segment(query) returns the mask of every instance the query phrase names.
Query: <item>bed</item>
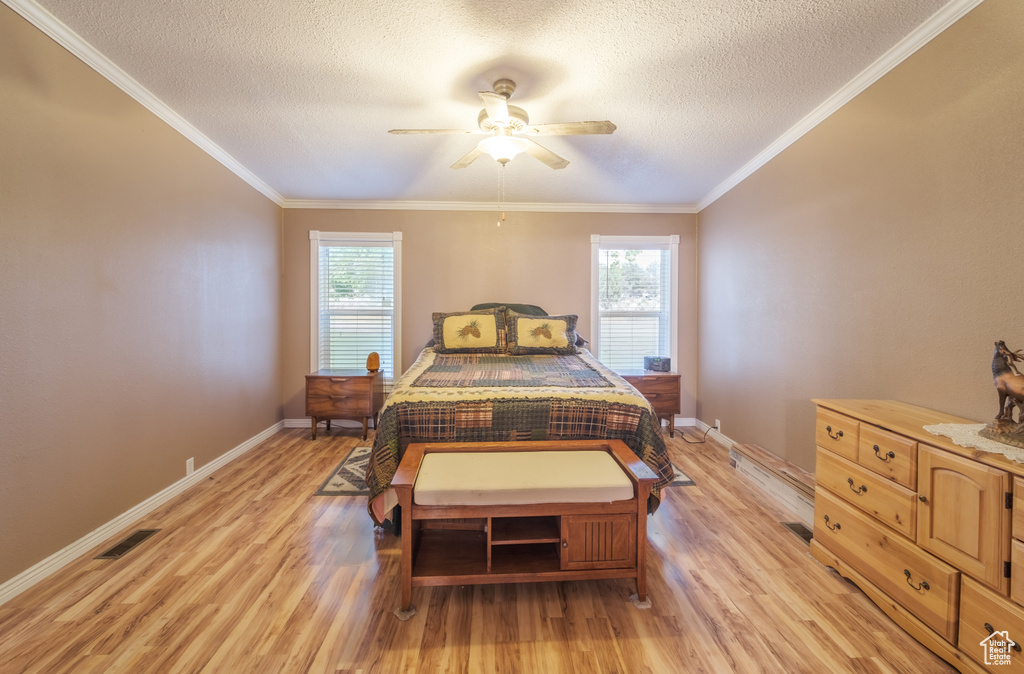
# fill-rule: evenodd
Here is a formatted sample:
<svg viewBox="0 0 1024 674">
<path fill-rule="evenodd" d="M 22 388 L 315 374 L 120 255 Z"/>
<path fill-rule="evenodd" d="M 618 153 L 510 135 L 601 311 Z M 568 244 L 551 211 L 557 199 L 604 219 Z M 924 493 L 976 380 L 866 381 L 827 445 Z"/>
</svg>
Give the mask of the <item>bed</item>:
<svg viewBox="0 0 1024 674">
<path fill-rule="evenodd" d="M 645 398 L 625 380 L 601 364 L 586 348 L 577 345 L 574 315 L 552 316 L 517 312 L 501 306 L 434 316 L 434 339 L 422 351 L 413 365 L 397 380 L 379 415 L 374 442 L 365 477 L 369 491 L 368 510 L 375 523 L 381 524 L 399 501 L 390 483 L 409 443 L 436 442 L 495 442 L 598 439 L 620 439 L 658 475 L 647 506 L 651 513 L 659 506 L 661 489 L 672 482 L 673 474 L 657 416 Z"/>
</svg>

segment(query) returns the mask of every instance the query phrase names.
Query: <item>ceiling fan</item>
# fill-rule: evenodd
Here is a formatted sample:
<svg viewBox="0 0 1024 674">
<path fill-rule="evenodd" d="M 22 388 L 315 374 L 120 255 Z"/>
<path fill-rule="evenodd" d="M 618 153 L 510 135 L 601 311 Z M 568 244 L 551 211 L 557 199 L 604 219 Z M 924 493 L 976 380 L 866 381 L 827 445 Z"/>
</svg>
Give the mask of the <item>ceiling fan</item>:
<svg viewBox="0 0 1024 674">
<path fill-rule="evenodd" d="M 431 134 L 467 134 L 482 133 L 491 134 L 473 149 L 453 164 L 451 168 L 458 169 L 466 167 L 485 153 L 504 165 L 521 152 L 525 152 L 554 169 L 562 169 L 570 162 L 525 136 L 555 135 L 612 134 L 617 126 L 609 121 L 591 121 L 547 124 L 530 124 L 528 115 L 524 109 L 507 103 L 515 89 L 515 82 L 508 79 L 498 79 L 493 86 L 493 91 L 478 92 L 485 108 L 480 111 L 477 121 L 479 130 L 447 129 L 392 129 L 388 133 L 402 135 Z"/>
</svg>

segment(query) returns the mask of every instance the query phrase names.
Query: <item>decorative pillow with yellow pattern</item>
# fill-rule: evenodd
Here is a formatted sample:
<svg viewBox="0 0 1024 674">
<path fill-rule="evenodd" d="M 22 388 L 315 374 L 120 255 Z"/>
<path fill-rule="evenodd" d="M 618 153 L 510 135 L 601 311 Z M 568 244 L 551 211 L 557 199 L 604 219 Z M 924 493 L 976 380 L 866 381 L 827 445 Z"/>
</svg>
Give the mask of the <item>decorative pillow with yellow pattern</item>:
<svg viewBox="0 0 1024 674">
<path fill-rule="evenodd" d="M 515 355 L 538 354 L 573 355 L 578 353 L 575 330 L 577 319 L 577 315 L 542 316 L 532 316 L 509 311 L 506 315 L 508 335 L 508 353 Z"/>
<path fill-rule="evenodd" d="M 507 336 L 505 324 L 505 310 L 503 306 L 494 309 L 449 313 L 433 313 L 434 350 L 438 353 L 505 353 L 507 346 Z"/>
</svg>

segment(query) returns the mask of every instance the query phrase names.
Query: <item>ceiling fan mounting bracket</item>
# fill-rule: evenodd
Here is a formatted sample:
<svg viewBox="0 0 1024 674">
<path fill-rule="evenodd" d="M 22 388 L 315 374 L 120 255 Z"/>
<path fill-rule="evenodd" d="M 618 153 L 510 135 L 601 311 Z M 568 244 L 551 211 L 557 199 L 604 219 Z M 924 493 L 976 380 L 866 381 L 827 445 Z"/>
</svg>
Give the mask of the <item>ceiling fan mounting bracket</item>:
<svg viewBox="0 0 1024 674">
<path fill-rule="evenodd" d="M 502 78 L 504 79 L 495 80 L 492 91 L 503 96 L 507 101 L 515 91 L 516 86 L 515 82 L 509 79 Z"/>
</svg>

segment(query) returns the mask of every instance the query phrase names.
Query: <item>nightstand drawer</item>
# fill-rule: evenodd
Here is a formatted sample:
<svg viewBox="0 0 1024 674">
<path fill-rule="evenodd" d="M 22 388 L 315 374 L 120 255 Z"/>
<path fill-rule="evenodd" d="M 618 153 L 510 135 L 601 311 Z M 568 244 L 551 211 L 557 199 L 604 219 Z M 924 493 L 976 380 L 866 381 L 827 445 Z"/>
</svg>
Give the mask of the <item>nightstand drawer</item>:
<svg viewBox="0 0 1024 674">
<path fill-rule="evenodd" d="M 364 376 L 357 377 L 311 377 L 307 379 L 307 396 L 320 396 L 329 398 L 337 396 L 346 397 L 362 396 L 367 399 L 372 387 L 372 379 Z"/>
<path fill-rule="evenodd" d="M 645 397 L 651 404 L 656 413 L 660 416 L 664 415 L 677 414 L 680 408 L 680 399 L 678 394 L 673 395 L 661 394 L 645 394 Z"/>
<path fill-rule="evenodd" d="M 677 398 L 679 394 L 679 376 L 642 375 L 636 376 L 631 375 L 623 377 L 645 395 L 675 395 Z"/>
<path fill-rule="evenodd" d="M 665 415 L 678 414 L 680 410 L 680 375 L 670 375 L 644 374 L 646 375 L 627 375 L 623 377 L 639 391 L 648 401 L 659 415 Z"/>
<path fill-rule="evenodd" d="M 958 595 L 960 575 L 958 570 L 903 539 L 827 491 L 820 488 L 815 492 L 815 512 L 814 539 L 846 562 L 869 581 L 914 614 L 919 619 L 949 641 L 955 643 L 957 628 Z"/>
<path fill-rule="evenodd" d="M 861 466 L 818 448 L 815 474 L 817 485 L 825 488 L 913 541 L 916 535 L 916 522 L 917 506 L 916 493 L 871 472 Z"/>
<path fill-rule="evenodd" d="M 326 418 L 338 418 L 372 416 L 373 412 L 369 393 L 365 393 L 357 396 L 350 396 L 341 394 L 330 396 L 307 396 L 307 416 L 314 416 Z"/>
<path fill-rule="evenodd" d="M 821 407 L 817 409 L 816 430 L 816 444 L 850 460 L 856 461 L 858 457 L 858 438 L 859 424 L 857 420 Z"/>
</svg>

